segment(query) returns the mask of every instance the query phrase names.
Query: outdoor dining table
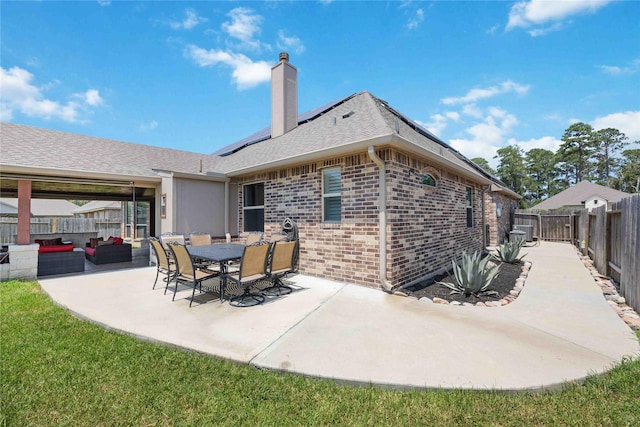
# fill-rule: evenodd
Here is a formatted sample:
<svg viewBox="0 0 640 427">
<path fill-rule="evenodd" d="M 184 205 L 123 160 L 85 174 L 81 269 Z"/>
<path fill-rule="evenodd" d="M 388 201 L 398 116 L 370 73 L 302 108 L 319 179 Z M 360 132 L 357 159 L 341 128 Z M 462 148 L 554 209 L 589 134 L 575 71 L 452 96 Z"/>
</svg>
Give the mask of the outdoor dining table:
<svg viewBox="0 0 640 427">
<path fill-rule="evenodd" d="M 192 258 L 204 259 L 213 262 L 218 262 L 220 266 L 221 282 L 221 287 L 220 297 L 221 303 L 224 299 L 224 292 L 226 284 L 226 279 L 223 273 L 226 273 L 227 263 L 230 261 L 239 259 L 242 257 L 245 245 L 236 243 L 223 243 L 221 244 L 217 244 L 198 246 L 187 246 L 187 249 Z"/>
</svg>

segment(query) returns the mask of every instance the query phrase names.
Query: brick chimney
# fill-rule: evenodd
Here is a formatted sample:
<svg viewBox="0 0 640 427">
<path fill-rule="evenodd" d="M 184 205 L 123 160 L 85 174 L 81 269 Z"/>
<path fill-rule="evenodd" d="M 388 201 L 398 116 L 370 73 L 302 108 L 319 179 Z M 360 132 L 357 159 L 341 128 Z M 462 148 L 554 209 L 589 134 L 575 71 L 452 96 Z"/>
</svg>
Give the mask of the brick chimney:
<svg viewBox="0 0 640 427">
<path fill-rule="evenodd" d="M 282 52 L 279 57 L 279 63 L 271 69 L 271 107 L 272 112 L 271 137 L 274 138 L 282 135 L 297 127 L 298 121 L 297 78 L 297 69 L 288 63 L 289 57 L 288 53 Z"/>
</svg>

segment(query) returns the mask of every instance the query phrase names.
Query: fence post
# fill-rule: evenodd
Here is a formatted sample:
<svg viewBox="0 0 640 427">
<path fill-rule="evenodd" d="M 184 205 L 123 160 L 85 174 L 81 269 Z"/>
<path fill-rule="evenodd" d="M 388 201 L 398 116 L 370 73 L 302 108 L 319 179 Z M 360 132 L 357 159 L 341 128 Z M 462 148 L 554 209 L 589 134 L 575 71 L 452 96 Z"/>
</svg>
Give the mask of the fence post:
<svg viewBox="0 0 640 427">
<path fill-rule="evenodd" d="M 605 206 L 605 218 L 604 255 L 604 275 L 610 278 L 611 274 L 609 263 L 611 258 L 611 214 L 607 211 Z"/>
</svg>

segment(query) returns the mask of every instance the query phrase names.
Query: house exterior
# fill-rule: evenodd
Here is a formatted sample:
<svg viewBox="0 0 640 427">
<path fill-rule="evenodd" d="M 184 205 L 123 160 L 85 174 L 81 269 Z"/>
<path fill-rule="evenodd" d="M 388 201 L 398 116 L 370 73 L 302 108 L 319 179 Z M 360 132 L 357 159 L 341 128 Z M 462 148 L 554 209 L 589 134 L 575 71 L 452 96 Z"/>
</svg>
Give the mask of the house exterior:
<svg viewBox="0 0 640 427">
<path fill-rule="evenodd" d="M 78 206 L 66 200 L 42 199 L 33 199 L 31 206 L 31 217 L 72 217 L 75 210 Z M 0 216 L 17 216 L 18 212 L 18 198 L 0 198 Z"/>
<path fill-rule="evenodd" d="M 531 209 L 542 210 L 572 210 L 587 209 L 590 211 L 595 208 L 605 205 L 610 209 L 611 204 L 619 201 L 623 198 L 630 196 L 630 194 L 586 181 L 582 181 L 532 207 Z"/>
<path fill-rule="evenodd" d="M 117 201 L 91 201 L 83 205 L 76 207 L 73 212 L 74 216 L 82 218 L 87 218 L 102 219 L 114 221 L 121 221 L 123 217 L 122 210 L 122 203 Z"/>
<path fill-rule="evenodd" d="M 272 126 L 209 155 L 146 146 L 2 123 L 2 138 L 12 147 L 2 161 L 3 192 L 18 193 L 20 182 L 32 182 L 31 198 L 52 192 L 102 192 L 112 200 L 149 200 L 153 220 L 150 233 L 205 231 L 217 237 L 249 231 L 280 232 L 284 218 L 291 218 L 297 223 L 300 241 L 300 269 L 302 273 L 389 290 L 413 283 L 444 270 L 463 251 L 482 250 L 486 244 L 497 244 L 501 226 L 510 229 L 510 214 L 520 197 L 451 147 L 368 92 L 360 92 L 299 116 L 297 112 L 297 71 L 288 62 L 288 56 L 281 54 L 280 62 L 272 68 Z M 69 178 L 62 185 L 56 182 L 63 173 Z M 37 153 L 44 150 L 54 155 L 41 157 Z"/>
</svg>

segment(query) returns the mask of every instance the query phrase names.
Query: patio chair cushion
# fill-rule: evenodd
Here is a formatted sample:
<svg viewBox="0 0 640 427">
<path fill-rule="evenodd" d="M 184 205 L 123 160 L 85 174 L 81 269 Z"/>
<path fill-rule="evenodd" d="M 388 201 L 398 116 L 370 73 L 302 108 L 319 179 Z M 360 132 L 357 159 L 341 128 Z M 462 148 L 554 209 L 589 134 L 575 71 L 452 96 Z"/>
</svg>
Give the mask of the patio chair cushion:
<svg viewBox="0 0 640 427">
<path fill-rule="evenodd" d="M 68 244 L 64 245 L 62 244 L 60 245 L 40 246 L 39 250 L 38 248 L 38 253 L 45 253 L 66 252 L 70 252 L 74 250 L 74 248 L 73 244 Z"/>
</svg>

